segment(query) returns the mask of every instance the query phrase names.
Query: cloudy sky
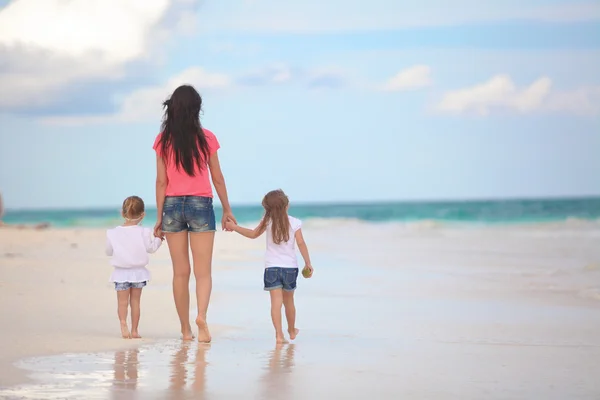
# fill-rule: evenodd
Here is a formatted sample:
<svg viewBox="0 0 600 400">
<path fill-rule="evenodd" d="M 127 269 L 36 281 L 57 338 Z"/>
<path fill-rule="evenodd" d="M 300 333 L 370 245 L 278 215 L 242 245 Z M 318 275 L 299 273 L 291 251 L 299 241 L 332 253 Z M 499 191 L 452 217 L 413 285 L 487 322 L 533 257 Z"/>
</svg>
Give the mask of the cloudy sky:
<svg viewBox="0 0 600 400">
<path fill-rule="evenodd" d="M 154 205 L 154 154 L 151 147 L 161 122 L 161 103 L 178 84 L 190 83 L 196 86 L 206 101 L 202 123 L 216 134 L 222 145 L 220 155 L 233 203 L 255 203 L 269 189 L 283 187 L 295 201 L 338 201 L 487 198 L 600 195 L 600 1 L 539 0 L 313 0 L 295 1 L 263 0 L 0 0 L 0 189 L 9 208 L 101 207 L 118 205 L 126 195 L 138 194 Z"/>
</svg>

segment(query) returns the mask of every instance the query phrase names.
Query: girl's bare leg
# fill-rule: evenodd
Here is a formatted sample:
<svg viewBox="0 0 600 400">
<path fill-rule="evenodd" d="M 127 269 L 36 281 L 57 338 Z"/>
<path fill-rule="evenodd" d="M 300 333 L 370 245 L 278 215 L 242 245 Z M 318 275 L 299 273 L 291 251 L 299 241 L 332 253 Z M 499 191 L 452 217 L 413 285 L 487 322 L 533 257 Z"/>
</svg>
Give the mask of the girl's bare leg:
<svg viewBox="0 0 600 400">
<path fill-rule="evenodd" d="M 193 336 L 190 323 L 189 314 L 189 282 L 191 270 L 190 265 L 188 245 L 188 231 L 175 233 L 166 233 L 166 237 L 173 266 L 173 292 L 175 304 L 180 321 L 183 340 L 192 340 Z"/>
<path fill-rule="evenodd" d="M 126 290 L 121 290 L 117 291 L 118 309 L 118 316 L 120 323 L 122 337 L 128 339 L 132 337 L 129 331 L 127 323 L 127 319 L 129 303 L 130 289 Z"/>
<path fill-rule="evenodd" d="M 276 289 L 270 290 L 271 306 L 271 314 L 273 325 L 275 329 L 276 333 L 276 343 L 279 344 L 287 343 L 284 336 L 282 329 L 282 321 L 281 310 L 283 302 L 283 298 L 282 289 Z"/>
<path fill-rule="evenodd" d="M 132 320 L 131 337 L 134 338 L 141 338 L 138 329 L 140 317 L 140 305 L 142 290 L 142 288 L 137 289 L 135 288 L 131 288 L 130 300 L 131 312 L 131 322 Z"/>
<path fill-rule="evenodd" d="M 207 314 L 212 288 L 212 258 L 215 232 L 199 232 L 190 234 L 190 245 L 192 253 L 196 283 L 196 291 L 198 314 L 196 321 L 198 328 L 198 342 L 207 343 L 211 342 L 211 337 L 207 322 Z"/>
<path fill-rule="evenodd" d="M 299 332 L 299 329 L 295 328 L 296 312 L 294 301 L 294 291 L 289 292 L 283 291 L 283 303 L 285 308 L 286 320 L 287 318 L 288 331 L 291 340 L 294 340 Z"/>
</svg>

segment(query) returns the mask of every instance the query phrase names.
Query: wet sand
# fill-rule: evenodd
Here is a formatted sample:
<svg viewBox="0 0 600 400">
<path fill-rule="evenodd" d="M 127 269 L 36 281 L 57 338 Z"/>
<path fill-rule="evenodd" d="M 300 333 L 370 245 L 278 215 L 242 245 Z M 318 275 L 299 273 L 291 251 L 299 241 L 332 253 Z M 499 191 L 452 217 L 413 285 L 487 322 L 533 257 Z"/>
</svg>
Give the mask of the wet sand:
<svg viewBox="0 0 600 400">
<path fill-rule="evenodd" d="M 142 297 L 141 341 L 119 339 L 114 292 L 106 281 L 111 271 L 102 252 L 102 230 L 0 232 L 0 368 L 0 398 L 43 399 L 177 399 L 181 398 L 234 399 L 380 398 L 441 399 L 600 399 L 600 248 L 600 224 L 579 222 L 526 226 L 467 229 L 430 225 L 371 225 L 340 221 L 336 226 L 306 223 L 305 234 L 317 269 L 313 280 L 300 279 L 297 299 L 299 336 L 293 344 L 276 347 L 270 322 L 268 296 L 262 291 L 261 254 L 264 243 L 219 232 L 215 250 L 214 294 L 209 316 L 213 329 L 213 344 L 209 346 L 181 342 L 170 290 L 170 271 L 166 246 L 152 260 L 153 279 Z"/>
</svg>

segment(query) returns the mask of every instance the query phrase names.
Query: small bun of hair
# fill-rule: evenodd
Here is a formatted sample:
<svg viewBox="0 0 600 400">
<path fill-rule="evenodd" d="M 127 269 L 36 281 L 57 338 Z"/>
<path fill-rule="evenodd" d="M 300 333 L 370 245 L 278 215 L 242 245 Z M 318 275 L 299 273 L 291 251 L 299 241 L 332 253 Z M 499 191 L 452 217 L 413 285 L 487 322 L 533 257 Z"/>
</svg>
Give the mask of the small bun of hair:
<svg viewBox="0 0 600 400">
<path fill-rule="evenodd" d="M 136 220 L 140 218 L 145 211 L 145 206 L 144 202 L 140 197 L 136 196 L 129 196 L 123 201 L 122 210 L 122 214 L 125 219 L 132 220 Z"/>
</svg>

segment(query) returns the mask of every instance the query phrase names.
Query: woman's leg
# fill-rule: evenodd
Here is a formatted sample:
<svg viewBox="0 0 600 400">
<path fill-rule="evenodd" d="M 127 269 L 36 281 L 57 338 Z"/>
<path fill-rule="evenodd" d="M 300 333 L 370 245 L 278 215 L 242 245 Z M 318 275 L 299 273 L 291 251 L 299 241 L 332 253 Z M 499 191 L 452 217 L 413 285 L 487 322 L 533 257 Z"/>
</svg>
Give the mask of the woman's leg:
<svg viewBox="0 0 600 400">
<path fill-rule="evenodd" d="M 206 385 L 206 353 L 209 348 L 210 350 L 210 345 L 202 344 L 198 344 L 196 352 L 196 357 L 194 361 L 195 369 L 194 375 L 194 379 L 192 385 L 192 389 L 196 396 L 200 398 L 204 398 Z"/>
<path fill-rule="evenodd" d="M 278 344 L 287 343 L 284 336 L 282 329 L 282 320 L 281 311 L 283 299 L 282 289 L 274 289 L 269 291 L 271 300 L 271 312 L 272 322 L 276 332 L 276 343 Z"/>
<path fill-rule="evenodd" d="M 283 304 L 285 308 L 286 320 L 287 318 L 288 331 L 291 340 L 294 340 L 299 332 L 299 331 L 295 326 L 296 315 L 296 311 L 294 301 L 294 291 L 283 291 Z"/>
<path fill-rule="evenodd" d="M 192 340 L 193 338 L 189 316 L 189 282 L 191 270 L 190 265 L 188 243 L 188 231 L 174 233 L 166 233 L 166 237 L 173 266 L 173 292 L 175 304 L 181 325 L 181 331 L 183 336 L 183 340 Z"/>
<path fill-rule="evenodd" d="M 170 381 L 169 389 L 173 391 L 183 391 L 186 387 L 188 372 L 188 367 L 191 363 L 188 363 L 190 344 L 189 342 L 182 342 L 181 346 L 178 351 L 174 354 L 171 362 Z M 173 398 L 178 398 L 173 394 Z M 183 396 L 178 397 L 183 399 Z"/>
<path fill-rule="evenodd" d="M 215 232 L 198 232 L 190 234 L 190 245 L 192 253 L 196 283 L 196 291 L 198 314 L 196 321 L 199 330 L 198 335 L 198 341 L 207 343 L 211 341 L 211 337 L 207 323 L 207 314 L 212 288 L 212 258 Z"/>
<path fill-rule="evenodd" d="M 118 316 L 120 323 L 122 337 L 127 339 L 131 338 L 131 336 L 127 325 L 127 321 L 128 309 L 129 303 L 130 289 L 125 290 L 117 290 L 118 310 Z"/>
<path fill-rule="evenodd" d="M 132 323 L 131 336 L 133 338 L 141 338 L 138 331 L 140 316 L 140 305 L 142 290 L 142 288 L 131 288 L 130 300 L 131 312 L 131 319 Z"/>
</svg>

